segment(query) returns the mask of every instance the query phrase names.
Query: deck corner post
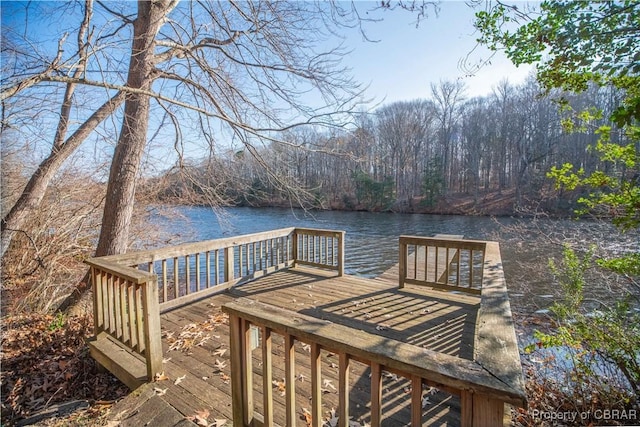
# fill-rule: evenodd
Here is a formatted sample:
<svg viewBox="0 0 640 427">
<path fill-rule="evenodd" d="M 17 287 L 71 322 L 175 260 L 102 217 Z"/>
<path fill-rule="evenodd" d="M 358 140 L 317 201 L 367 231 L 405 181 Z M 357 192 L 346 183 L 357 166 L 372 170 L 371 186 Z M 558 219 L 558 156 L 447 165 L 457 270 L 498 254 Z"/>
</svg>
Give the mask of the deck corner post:
<svg viewBox="0 0 640 427">
<path fill-rule="evenodd" d="M 405 284 L 406 273 L 407 263 L 407 255 L 408 247 L 402 236 L 399 239 L 399 287 L 400 289 L 404 288 Z"/>
<path fill-rule="evenodd" d="M 245 409 L 243 405 L 244 401 L 244 396 L 242 370 L 242 351 L 243 347 L 242 345 L 243 337 L 241 325 L 242 321 L 237 315 L 229 313 L 230 340 L 231 384 L 233 426 L 244 426 L 244 415 Z"/>
<path fill-rule="evenodd" d="M 503 401 L 479 394 L 473 394 L 473 427 L 485 427 L 500 426 L 504 425 L 505 405 Z"/>
<path fill-rule="evenodd" d="M 344 249 L 345 241 L 345 233 L 346 232 L 342 231 L 337 233 L 338 237 L 338 272 L 338 276 L 341 277 L 344 275 L 345 253 L 345 247 Z"/>
<path fill-rule="evenodd" d="M 147 368 L 147 377 L 151 382 L 154 378 L 155 374 L 162 372 L 162 350 L 160 320 L 159 300 L 156 274 L 151 279 L 142 284 L 143 311 L 144 321 L 145 356 Z"/>
<path fill-rule="evenodd" d="M 298 256 L 298 234 L 297 229 L 294 229 L 292 233 L 292 262 L 293 260 L 292 266 L 295 267 L 297 266 Z"/>
</svg>

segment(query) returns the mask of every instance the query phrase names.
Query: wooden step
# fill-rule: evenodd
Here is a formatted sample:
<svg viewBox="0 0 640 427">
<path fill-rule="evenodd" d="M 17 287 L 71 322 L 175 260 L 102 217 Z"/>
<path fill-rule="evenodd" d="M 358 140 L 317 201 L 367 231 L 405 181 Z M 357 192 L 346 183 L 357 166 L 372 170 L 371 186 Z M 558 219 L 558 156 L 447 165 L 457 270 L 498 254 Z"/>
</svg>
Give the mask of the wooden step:
<svg viewBox="0 0 640 427">
<path fill-rule="evenodd" d="M 103 367 L 109 371 L 132 390 L 136 389 L 147 382 L 146 364 L 144 359 L 139 355 L 128 349 L 107 334 L 103 332 L 87 341 L 91 356 Z"/>
</svg>

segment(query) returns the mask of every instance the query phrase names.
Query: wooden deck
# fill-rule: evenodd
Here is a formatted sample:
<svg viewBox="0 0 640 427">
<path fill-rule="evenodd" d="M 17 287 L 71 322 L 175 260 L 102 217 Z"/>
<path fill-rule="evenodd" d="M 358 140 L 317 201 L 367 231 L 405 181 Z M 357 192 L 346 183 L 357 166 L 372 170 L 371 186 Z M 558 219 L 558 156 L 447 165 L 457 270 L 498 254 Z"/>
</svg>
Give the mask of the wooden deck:
<svg viewBox="0 0 640 427">
<path fill-rule="evenodd" d="M 226 419 L 225 425 L 231 425 L 232 412 L 231 401 L 228 317 L 221 312 L 221 306 L 238 298 L 250 298 L 308 315 L 454 356 L 471 360 L 474 353 L 473 345 L 479 298 L 463 294 L 453 295 L 420 287 L 399 289 L 395 282 L 380 280 L 370 280 L 349 276 L 338 277 L 311 269 L 292 269 L 275 273 L 182 308 L 172 310 L 162 315 L 164 372 L 168 379 L 149 384 L 141 389 L 136 402 L 124 401 L 112 409 L 112 417 L 123 425 L 138 426 L 153 420 L 149 425 L 175 425 L 207 410 L 209 423 Z M 389 373 L 384 376 L 383 409 L 383 425 L 406 425 L 410 422 L 409 399 L 410 381 Z M 429 420 L 425 425 L 460 425 L 459 399 L 435 388 L 424 389 L 424 416 Z M 362 425 L 371 420 L 368 405 L 370 394 L 369 368 L 355 363 L 351 368 L 351 397 L 352 419 Z M 300 343 L 295 346 L 297 351 L 296 366 L 296 401 L 299 426 L 307 426 L 304 409 L 309 410 L 309 396 L 310 361 L 308 347 Z M 338 373 L 336 356 L 326 352 L 322 356 L 325 387 L 322 404 L 327 421 L 331 418 L 331 410 L 337 408 Z M 284 378 L 282 340 L 274 342 L 274 378 Z M 273 385 L 276 404 L 283 408 L 279 393 L 285 386 L 280 379 Z M 281 414 L 273 419 L 276 424 L 285 425 L 285 421 Z M 258 379 L 256 392 L 260 393 L 262 381 Z M 260 368 L 253 372 L 260 378 Z"/>
<path fill-rule="evenodd" d="M 368 279 L 344 275 L 344 232 L 294 228 L 90 260 L 94 290 L 95 337 L 89 344 L 91 355 L 135 391 L 112 408 L 109 421 L 126 426 L 222 425 L 341 426 L 402 426 L 406 425 L 493 426 L 504 424 L 507 404 L 526 405 L 520 364 L 498 246 L 495 242 L 462 240 L 457 236 L 420 237 L 400 236 L 398 264 L 377 278 Z"/>
</svg>

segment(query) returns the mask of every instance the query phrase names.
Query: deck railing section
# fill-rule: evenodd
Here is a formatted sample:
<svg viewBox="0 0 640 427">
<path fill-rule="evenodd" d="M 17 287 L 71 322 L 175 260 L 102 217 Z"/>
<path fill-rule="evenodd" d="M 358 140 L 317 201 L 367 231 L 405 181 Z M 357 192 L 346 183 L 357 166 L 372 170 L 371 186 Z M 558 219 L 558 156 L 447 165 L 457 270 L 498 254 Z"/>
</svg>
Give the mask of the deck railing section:
<svg viewBox="0 0 640 427">
<path fill-rule="evenodd" d="M 296 264 L 301 264 L 335 270 L 341 275 L 344 270 L 344 232 L 310 229 L 285 228 L 277 230 L 143 251 L 89 259 L 94 290 L 94 305 L 95 335 L 105 332 L 126 347 L 146 358 L 150 380 L 161 367 L 160 325 L 160 312 L 226 289 L 241 282 Z"/>
<path fill-rule="evenodd" d="M 423 426 L 423 383 L 459 396 L 461 404 L 461 426 L 500 426 L 496 419 L 497 407 L 501 412 L 505 402 L 523 406 L 524 393 L 512 389 L 475 362 L 462 359 L 308 316 L 249 300 L 237 300 L 224 306 L 222 310 L 230 315 L 230 331 L 233 426 L 273 426 L 274 406 L 272 387 L 272 340 L 275 335 L 281 335 L 284 341 L 285 425 L 294 426 L 298 417 L 295 399 L 296 376 L 294 343 L 298 340 L 310 345 L 311 371 L 311 400 L 297 403 L 311 408 L 312 427 L 323 426 L 321 349 L 337 354 L 339 376 L 338 397 L 338 426 L 349 426 L 350 362 L 355 361 L 368 365 L 371 370 L 370 426 L 381 426 L 383 401 L 382 379 L 384 370 L 411 379 L 411 426 Z M 261 367 L 254 367 L 251 327 L 260 329 Z M 256 413 L 253 377 L 256 373 L 262 375 L 262 413 Z"/>
<path fill-rule="evenodd" d="M 94 334 L 97 338 L 102 334 L 107 334 L 144 358 L 146 364 L 147 378 L 152 379 L 155 374 L 161 371 L 162 365 L 162 354 L 158 297 L 155 275 L 120 266 L 96 259 L 90 261 L 91 268 L 90 273 L 93 285 L 94 309 Z"/>
<path fill-rule="evenodd" d="M 294 233 L 293 246 L 293 253 L 296 265 L 305 265 L 337 271 L 339 276 L 344 275 L 344 231 L 338 231 L 296 228 Z"/>
<path fill-rule="evenodd" d="M 445 239 L 410 236 L 401 236 L 399 240 L 399 287 L 403 288 L 405 284 L 423 285 L 444 290 L 457 291 L 478 295 L 481 293 L 483 278 L 486 245 L 484 241 L 453 239 Z"/>
</svg>

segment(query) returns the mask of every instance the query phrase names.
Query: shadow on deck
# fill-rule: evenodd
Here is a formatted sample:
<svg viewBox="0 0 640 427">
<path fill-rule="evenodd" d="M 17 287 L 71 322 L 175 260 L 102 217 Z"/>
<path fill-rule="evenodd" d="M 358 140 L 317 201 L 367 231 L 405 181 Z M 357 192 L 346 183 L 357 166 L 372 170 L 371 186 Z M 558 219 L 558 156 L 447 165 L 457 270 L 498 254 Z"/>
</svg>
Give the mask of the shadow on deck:
<svg viewBox="0 0 640 427">
<path fill-rule="evenodd" d="M 121 291 L 108 282 L 123 271 L 108 270 L 104 261 L 93 262 L 97 318 L 104 320 L 90 349 L 99 362 L 137 389 L 112 409 L 110 417 L 122 425 L 189 425 L 204 420 L 215 425 L 262 424 L 266 415 L 277 425 L 337 425 L 343 408 L 357 425 L 499 425 L 504 421 L 504 403 L 525 404 L 520 365 L 512 325 L 505 323 L 505 297 L 500 293 L 465 292 L 463 288 L 473 288 L 474 245 L 466 259 L 472 270 L 461 269 L 464 248 L 438 250 L 443 240 L 420 244 L 412 237 L 396 270 L 411 284 L 401 288 L 388 274 L 374 280 L 342 275 L 342 233 L 287 229 L 291 240 L 283 240 L 280 233 L 260 238 L 240 238 L 218 245 L 179 250 L 151 256 L 147 254 L 121 256 L 120 263 L 144 267 L 159 287 L 157 328 L 160 341 L 155 344 L 144 334 L 156 334 L 143 328 L 155 325 L 147 314 L 128 311 L 154 301 L 132 283 L 135 275 L 117 281 Z M 179 306 L 170 295 L 182 286 L 187 303 Z M 149 362 L 150 350 L 161 346 L 160 361 Z M 444 292 L 437 287 L 457 287 L 462 291 Z M 152 373 L 156 381 L 140 386 Z M 482 305 L 491 298 L 490 313 Z M 264 350 L 267 340 L 270 346 L 267 357 Z M 113 352 L 125 358 L 114 361 Z M 503 342 L 505 333 L 513 342 Z M 476 376 L 481 385 L 472 384 Z"/>
</svg>

